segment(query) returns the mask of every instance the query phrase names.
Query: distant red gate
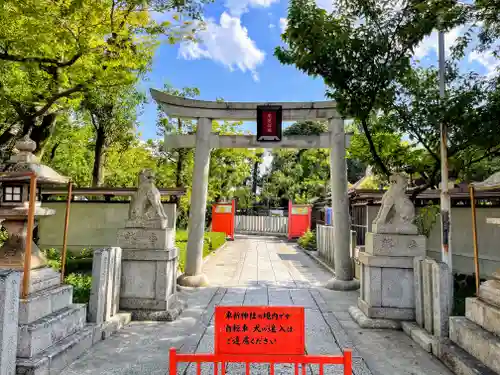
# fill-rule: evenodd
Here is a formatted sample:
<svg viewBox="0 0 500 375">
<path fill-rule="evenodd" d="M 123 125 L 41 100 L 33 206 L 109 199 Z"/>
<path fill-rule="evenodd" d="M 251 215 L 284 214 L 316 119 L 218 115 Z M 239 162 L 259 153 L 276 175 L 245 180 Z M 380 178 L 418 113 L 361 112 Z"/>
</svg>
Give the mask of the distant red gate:
<svg viewBox="0 0 500 375">
<path fill-rule="evenodd" d="M 221 369 L 221 374 L 226 375 L 226 367 L 228 363 L 245 363 L 245 374 L 250 374 L 250 364 L 255 363 L 270 364 L 270 374 L 275 375 L 275 364 L 294 363 L 295 375 L 307 375 L 307 365 L 319 365 L 319 374 L 324 375 L 324 365 L 344 365 L 343 375 L 352 375 L 352 350 L 344 349 L 344 354 L 339 356 L 305 355 L 305 316 L 303 307 L 239 306 L 217 306 L 215 313 L 215 354 L 177 354 L 175 347 L 170 349 L 169 375 L 176 375 L 178 362 L 188 362 L 196 364 L 196 373 L 201 375 L 201 363 L 214 363 L 214 374 L 219 374 L 219 364 Z"/>
<path fill-rule="evenodd" d="M 212 232 L 218 232 L 225 233 L 227 238 L 234 240 L 235 224 L 235 199 L 230 202 L 220 203 L 213 204 L 212 209 Z"/>
<path fill-rule="evenodd" d="M 288 220 L 288 239 L 298 238 L 300 237 L 311 228 L 312 209 L 311 205 L 299 204 L 293 204 L 292 201 L 289 201 Z"/>
</svg>

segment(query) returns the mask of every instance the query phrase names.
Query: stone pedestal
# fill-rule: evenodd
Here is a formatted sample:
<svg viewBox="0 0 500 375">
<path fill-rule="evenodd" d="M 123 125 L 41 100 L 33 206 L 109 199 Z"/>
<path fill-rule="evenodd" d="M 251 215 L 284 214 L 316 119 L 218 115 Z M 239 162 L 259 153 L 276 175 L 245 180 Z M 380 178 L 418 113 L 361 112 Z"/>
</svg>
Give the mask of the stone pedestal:
<svg viewBox="0 0 500 375">
<path fill-rule="evenodd" d="M 361 264 L 361 289 L 357 307 L 350 308 L 351 315 L 363 328 L 384 328 L 399 329 L 401 321 L 415 320 L 415 300 L 413 267 L 415 257 L 425 256 L 426 248 L 426 236 L 404 234 L 366 233 L 365 252 L 360 252 L 358 258 Z"/>
<path fill-rule="evenodd" d="M 456 367 L 459 364 L 470 369 L 484 368 L 485 365 L 490 372 L 475 372 L 478 373 L 500 373 L 500 273 L 493 274 L 493 279 L 484 282 L 480 287 L 477 298 L 467 298 L 466 303 L 466 317 L 450 317 L 449 323 L 450 337 L 451 342 L 459 348 L 452 346 L 454 345 L 445 346 L 442 351 L 442 359 L 447 365 Z"/>
<path fill-rule="evenodd" d="M 133 320 L 174 320 L 182 310 L 182 303 L 177 299 L 176 290 L 176 283 L 178 263 L 178 250 L 175 246 L 175 228 L 160 229 L 138 228 L 125 228 L 118 231 L 118 244 L 122 249 L 122 262 L 120 296 L 119 302 L 120 310 L 131 311 Z"/>
</svg>

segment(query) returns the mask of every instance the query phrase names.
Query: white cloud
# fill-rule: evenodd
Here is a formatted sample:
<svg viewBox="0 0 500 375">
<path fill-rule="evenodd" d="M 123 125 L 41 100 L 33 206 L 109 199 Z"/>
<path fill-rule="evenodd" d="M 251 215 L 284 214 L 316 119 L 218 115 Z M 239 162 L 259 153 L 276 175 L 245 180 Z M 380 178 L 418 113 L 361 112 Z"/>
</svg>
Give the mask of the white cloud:
<svg viewBox="0 0 500 375">
<path fill-rule="evenodd" d="M 438 52 L 438 32 L 434 31 L 421 42 L 414 51 L 414 55 L 417 59 L 421 59 L 428 55 L 433 51 Z M 453 46 L 457 39 L 461 34 L 464 29 L 464 26 L 460 26 L 451 30 L 445 34 L 445 52 L 446 56 L 449 56 L 451 47 Z"/>
<path fill-rule="evenodd" d="M 269 28 L 272 29 L 276 27 L 276 25 L 271 23 L 270 25 L 269 23 Z"/>
<path fill-rule="evenodd" d="M 287 26 L 287 22 L 288 23 L 286 18 L 280 18 L 279 22 L 281 31 L 283 33 L 285 30 Z"/>
<path fill-rule="evenodd" d="M 238 69 L 243 72 L 250 71 L 254 80 L 258 82 L 258 75 L 255 69 L 264 62 L 265 56 L 264 51 L 258 49 L 255 43 L 248 35 L 248 31 L 245 27 L 241 25 L 241 20 L 237 17 L 232 17 L 224 11 L 220 18 L 220 24 L 218 24 L 212 19 L 206 21 L 206 28 L 198 33 L 199 43 L 184 42 L 180 45 L 179 52 L 179 56 L 185 59 L 191 60 L 204 58 L 213 60 L 227 67 L 232 71 Z"/>
<path fill-rule="evenodd" d="M 258 7 L 263 8 L 269 8 L 272 4 L 280 2 L 279 0 L 226 0 L 225 5 L 231 14 L 235 16 L 240 16 L 245 13 L 249 11 L 249 8 L 254 8 Z"/>
<path fill-rule="evenodd" d="M 493 55 L 493 50 L 483 52 L 473 51 L 469 54 L 468 59 L 469 62 L 473 62 L 475 61 L 484 66 L 486 70 L 486 74 L 490 79 L 496 71 L 500 66 L 500 61 Z"/>
<path fill-rule="evenodd" d="M 334 0 L 316 0 L 316 5 L 319 7 L 324 9 L 329 12 L 332 12 L 334 8 Z"/>
</svg>

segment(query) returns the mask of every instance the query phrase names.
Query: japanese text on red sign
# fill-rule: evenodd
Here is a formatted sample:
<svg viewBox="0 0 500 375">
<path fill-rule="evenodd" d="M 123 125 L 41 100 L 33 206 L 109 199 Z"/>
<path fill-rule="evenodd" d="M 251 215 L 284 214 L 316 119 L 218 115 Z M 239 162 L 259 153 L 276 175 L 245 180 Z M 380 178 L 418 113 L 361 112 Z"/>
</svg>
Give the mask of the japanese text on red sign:
<svg viewBox="0 0 500 375">
<path fill-rule="evenodd" d="M 216 350 L 228 354 L 242 353 L 251 354 L 304 354 L 304 313 L 302 308 L 292 307 L 221 307 L 216 308 Z"/>
<path fill-rule="evenodd" d="M 274 112 L 263 112 L 264 124 L 264 133 L 270 135 L 275 135 L 276 129 L 275 130 L 276 118 L 276 112 L 272 111 Z"/>
</svg>

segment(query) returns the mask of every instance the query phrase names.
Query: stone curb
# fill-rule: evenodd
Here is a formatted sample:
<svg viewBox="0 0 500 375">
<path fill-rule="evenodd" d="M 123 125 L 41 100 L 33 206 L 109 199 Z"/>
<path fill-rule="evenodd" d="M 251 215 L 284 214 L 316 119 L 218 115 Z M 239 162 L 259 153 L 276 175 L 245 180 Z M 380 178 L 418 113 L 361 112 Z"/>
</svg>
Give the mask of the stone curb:
<svg viewBox="0 0 500 375">
<path fill-rule="evenodd" d="M 208 261 L 209 260 L 215 256 L 215 254 L 224 249 L 228 246 L 228 242 L 226 239 L 226 242 L 221 246 L 207 255 L 207 256 L 203 258 L 203 265 L 205 265 Z"/>
<path fill-rule="evenodd" d="M 313 251 L 307 250 L 301 247 L 301 246 L 297 244 L 295 245 L 291 245 L 299 249 L 303 252 L 308 256 L 314 260 L 328 271 L 335 277 L 335 273 L 334 269 L 321 259 L 318 254 L 318 251 Z"/>
</svg>

